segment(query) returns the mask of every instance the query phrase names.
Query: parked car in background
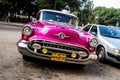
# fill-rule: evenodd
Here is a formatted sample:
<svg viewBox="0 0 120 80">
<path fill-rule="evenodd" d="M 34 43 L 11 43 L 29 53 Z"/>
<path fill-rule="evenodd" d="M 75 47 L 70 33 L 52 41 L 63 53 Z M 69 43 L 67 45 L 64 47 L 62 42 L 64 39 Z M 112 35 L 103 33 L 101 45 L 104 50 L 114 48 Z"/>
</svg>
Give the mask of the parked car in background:
<svg viewBox="0 0 120 80">
<path fill-rule="evenodd" d="M 32 57 L 49 60 L 54 61 L 70 63 L 81 64 L 89 64 L 97 60 L 97 56 L 95 54 L 95 48 L 97 44 L 97 39 L 92 35 L 78 28 L 78 18 L 74 15 L 72 14 L 59 11 L 44 9 L 42 10 L 40 10 L 37 15 L 37 20 L 35 20 L 26 24 L 23 26 L 22 35 L 20 39 L 17 44 L 18 48 L 18 51 L 23 55 L 23 59 L 27 60 L 28 58 Z"/>
<path fill-rule="evenodd" d="M 100 62 L 104 62 L 104 61 L 108 60 L 118 63 L 120 63 L 120 30 L 114 27 L 105 26 L 103 25 L 89 24 L 90 25 L 86 25 L 83 29 L 83 30 L 92 34 L 97 37 L 98 40 L 98 44 L 96 49 L 96 53 L 98 57 L 98 59 Z"/>
</svg>

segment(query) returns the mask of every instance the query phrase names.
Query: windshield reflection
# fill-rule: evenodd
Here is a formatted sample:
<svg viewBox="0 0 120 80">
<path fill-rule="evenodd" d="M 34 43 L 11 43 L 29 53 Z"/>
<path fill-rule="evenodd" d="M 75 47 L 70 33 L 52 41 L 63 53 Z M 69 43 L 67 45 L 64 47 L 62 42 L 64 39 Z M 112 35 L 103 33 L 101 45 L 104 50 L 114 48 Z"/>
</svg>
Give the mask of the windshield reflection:
<svg viewBox="0 0 120 80">
<path fill-rule="evenodd" d="M 47 21 L 52 21 L 56 22 L 54 21 L 58 22 L 70 24 L 76 26 L 76 23 L 77 19 L 75 17 L 65 14 L 54 12 L 44 11 L 43 14 L 42 20 Z"/>
<path fill-rule="evenodd" d="M 100 26 L 99 30 L 100 28 L 100 33 L 102 36 L 114 38 L 119 38 L 120 40 L 120 30 L 115 28 L 111 27 Z"/>
</svg>

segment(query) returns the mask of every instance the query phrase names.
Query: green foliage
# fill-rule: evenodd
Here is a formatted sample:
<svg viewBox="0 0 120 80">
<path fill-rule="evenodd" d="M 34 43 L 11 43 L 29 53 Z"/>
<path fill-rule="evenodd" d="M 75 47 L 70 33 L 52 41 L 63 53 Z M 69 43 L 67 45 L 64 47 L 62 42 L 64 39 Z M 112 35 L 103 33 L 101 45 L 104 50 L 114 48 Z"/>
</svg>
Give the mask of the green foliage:
<svg viewBox="0 0 120 80">
<path fill-rule="evenodd" d="M 110 8 L 100 7 L 96 7 L 98 8 L 95 8 L 92 14 L 92 19 L 91 19 L 93 23 L 105 25 L 111 25 L 115 26 L 117 22 L 120 22 L 120 9 Z"/>
<path fill-rule="evenodd" d="M 3 5 L 10 5 L 11 3 L 9 1 L 5 0 L 0 0 L 0 4 Z"/>
<path fill-rule="evenodd" d="M 93 7 L 93 3 L 94 2 L 90 1 L 86 3 L 87 0 L 83 0 L 83 2 L 81 2 L 82 4 L 81 8 L 78 14 L 79 20 L 80 18 L 80 23 L 78 24 L 83 25 L 90 23 L 91 22 L 91 18 Z"/>
<path fill-rule="evenodd" d="M 78 16 L 80 20 L 80 25 L 83 24 L 89 23 L 91 14 L 92 6 L 93 5 L 91 1 L 87 0 L 0 0 L 0 7 L 2 8 L 1 12 L 7 13 L 8 11 L 13 14 L 23 15 L 27 15 L 29 16 L 29 20 L 31 15 L 32 15 L 32 16 L 36 14 L 40 9 L 49 9 L 60 10 L 60 11 L 66 7 L 67 6 L 69 6 L 71 12 Z M 21 12 L 22 10 L 22 14 Z"/>
<path fill-rule="evenodd" d="M 37 5 L 39 9 L 44 9 L 42 8 L 47 9 L 51 9 L 60 10 L 65 7 L 65 5 L 64 0 L 38 0 Z"/>
<path fill-rule="evenodd" d="M 50 4 L 46 1 L 48 0 L 38 0 L 37 5 L 39 9 L 48 8 L 50 8 Z"/>
<path fill-rule="evenodd" d="M 70 0 L 65 3 L 70 7 L 70 11 L 74 12 L 75 11 L 79 11 L 80 9 L 81 3 L 82 5 L 81 1 L 77 0 Z"/>
</svg>

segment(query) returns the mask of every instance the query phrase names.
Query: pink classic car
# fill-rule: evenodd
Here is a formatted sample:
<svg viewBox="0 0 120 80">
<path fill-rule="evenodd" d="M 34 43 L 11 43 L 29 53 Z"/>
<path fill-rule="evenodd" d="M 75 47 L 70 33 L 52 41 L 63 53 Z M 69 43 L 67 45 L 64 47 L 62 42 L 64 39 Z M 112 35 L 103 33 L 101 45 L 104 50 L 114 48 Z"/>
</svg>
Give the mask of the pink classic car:
<svg viewBox="0 0 120 80">
<path fill-rule="evenodd" d="M 24 25 L 23 28 L 21 37 L 17 44 L 18 50 L 23 56 L 23 60 L 24 58 L 25 60 L 29 58 L 31 59 L 32 57 L 37 58 L 54 61 L 70 63 L 81 64 L 88 64 L 93 62 L 98 59 L 97 58 L 95 54 L 95 48 L 98 42 L 97 41 L 92 35 L 79 29 L 78 26 L 78 19 L 75 15 L 68 13 L 60 11 L 51 10 L 45 9 L 39 11 L 36 18 L 38 19 Z"/>
</svg>

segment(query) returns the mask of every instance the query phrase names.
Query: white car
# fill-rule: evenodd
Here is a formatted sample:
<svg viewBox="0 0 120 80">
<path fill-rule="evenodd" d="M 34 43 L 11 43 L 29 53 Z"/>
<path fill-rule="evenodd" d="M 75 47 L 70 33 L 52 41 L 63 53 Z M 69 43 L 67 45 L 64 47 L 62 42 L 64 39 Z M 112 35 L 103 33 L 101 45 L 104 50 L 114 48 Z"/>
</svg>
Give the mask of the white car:
<svg viewBox="0 0 120 80">
<path fill-rule="evenodd" d="M 88 32 L 96 36 L 98 40 L 99 45 L 98 43 L 96 50 L 96 53 L 98 57 L 98 59 L 100 62 L 104 62 L 104 61 L 108 60 L 118 63 L 120 63 L 120 30 L 114 27 L 105 26 L 103 25 L 89 24 L 90 25 L 86 25 L 83 29 L 83 30 Z"/>
</svg>

